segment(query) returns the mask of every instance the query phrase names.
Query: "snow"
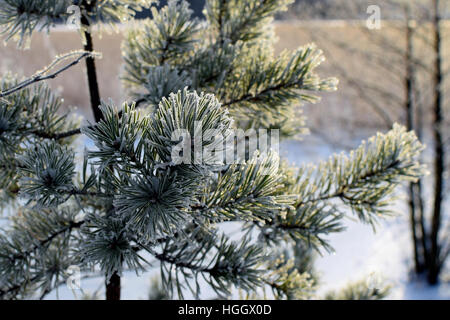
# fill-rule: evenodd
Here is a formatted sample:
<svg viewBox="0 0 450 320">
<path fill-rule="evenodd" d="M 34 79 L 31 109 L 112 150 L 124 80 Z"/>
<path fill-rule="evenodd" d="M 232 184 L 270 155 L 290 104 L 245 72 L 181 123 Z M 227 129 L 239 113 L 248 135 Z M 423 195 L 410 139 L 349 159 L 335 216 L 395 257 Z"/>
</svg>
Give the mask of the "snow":
<svg viewBox="0 0 450 320">
<path fill-rule="evenodd" d="M 348 217 L 345 221 L 346 231 L 334 234 L 328 238 L 335 251 L 332 255 L 326 253 L 316 259 L 315 266 L 320 275 L 321 284 L 318 291 L 319 296 L 329 290 L 339 289 L 352 282 L 368 279 L 375 276 L 383 283 L 391 286 L 391 292 L 388 299 L 450 299 L 450 282 L 444 282 L 437 286 L 428 286 L 423 279 L 416 279 L 411 275 L 412 265 L 412 249 L 408 218 L 406 209 L 401 201 L 398 201 L 393 209 L 394 215 L 378 222 L 375 232 L 371 226 L 362 224 Z M 296 141 L 292 141 L 282 145 L 281 152 L 291 163 L 314 162 L 325 159 L 336 151 L 329 146 Z"/>
</svg>

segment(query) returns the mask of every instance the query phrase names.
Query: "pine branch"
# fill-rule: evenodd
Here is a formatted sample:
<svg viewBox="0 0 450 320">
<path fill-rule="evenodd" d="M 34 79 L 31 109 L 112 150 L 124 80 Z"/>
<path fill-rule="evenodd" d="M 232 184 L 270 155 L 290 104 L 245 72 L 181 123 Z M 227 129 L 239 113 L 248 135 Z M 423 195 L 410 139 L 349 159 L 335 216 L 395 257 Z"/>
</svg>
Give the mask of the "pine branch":
<svg viewBox="0 0 450 320">
<path fill-rule="evenodd" d="M 209 217 L 214 221 L 260 221 L 271 220 L 276 213 L 291 207 L 295 200 L 295 195 L 283 194 L 278 193 L 283 187 L 283 175 L 278 170 L 279 157 L 274 152 L 263 156 L 255 155 L 245 163 L 232 165 L 224 172 L 219 175 L 206 190 L 201 200 L 201 205 L 196 207 L 196 212 Z"/>
<path fill-rule="evenodd" d="M 286 216 L 281 216 L 271 221 L 265 221 L 264 225 L 255 224 L 260 228 L 265 239 L 269 241 L 276 241 L 286 236 L 285 230 L 294 239 L 302 239 L 310 243 L 317 249 L 321 247 L 330 248 L 326 242 L 321 237 L 327 233 L 343 231 L 340 221 L 344 214 L 332 199 L 341 199 L 341 204 L 352 210 L 362 222 L 374 224 L 376 218 L 384 215 L 389 212 L 386 208 L 391 202 L 393 190 L 401 181 L 416 179 L 424 172 L 424 168 L 417 163 L 415 159 L 421 151 L 423 147 L 412 132 L 406 132 L 405 128 L 395 125 L 393 130 L 385 135 L 379 134 L 355 150 L 351 152 L 349 157 L 342 155 L 335 155 L 326 162 L 322 162 L 318 167 L 301 168 L 296 179 L 288 183 L 291 185 L 286 191 L 299 196 L 294 204 L 295 210 L 288 210 Z"/>
<path fill-rule="evenodd" d="M 331 200 L 334 198 L 338 198 L 352 202 L 353 201 L 359 201 L 361 200 L 354 199 L 350 196 L 346 194 L 346 190 L 348 190 L 358 186 L 359 185 L 369 179 L 375 179 L 384 175 L 388 171 L 397 167 L 400 163 L 397 159 L 387 164 L 387 166 L 378 168 L 375 170 L 366 172 L 362 176 L 358 176 L 351 184 L 346 184 L 340 185 L 336 192 L 328 194 L 327 193 L 321 194 L 317 197 L 308 199 L 304 201 L 303 199 L 295 205 L 298 207 L 306 204 L 315 203 L 322 201 Z"/>
<path fill-rule="evenodd" d="M 67 232 L 69 232 L 69 233 L 74 229 L 80 228 L 85 222 L 83 219 L 82 221 L 76 222 L 73 221 L 69 223 L 69 225 L 65 227 L 58 230 L 50 235 L 45 239 L 40 241 L 29 249 L 24 251 L 19 254 L 12 256 L 10 260 L 13 265 L 17 259 L 24 259 L 51 242 L 58 236 Z"/>
<path fill-rule="evenodd" d="M 184 240 L 174 239 L 170 242 L 163 245 L 161 254 L 149 247 L 138 243 L 138 246 L 146 250 L 155 257 L 162 263 L 162 270 L 163 284 L 172 295 L 175 288 L 181 299 L 183 295 L 181 291 L 180 275 L 186 279 L 195 279 L 196 285 L 195 289 L 186 281 L 187 286 L 196 297 L 199 292 L 198 275 L 201 274 L 204 280 L 220 295 L 229 294 L 229 290 L 230 284 L 237 284 L 242 288 L 246 290 L 250 290 L 263 282 L 260 276 L 261 270 L 257 269 L 258 261 L 263 250 L 259 247 L 254 245 L 249 245 L 249 239 L 244 239 L 238 244 L 234 242 L 230 242 L 227 238 L 223 236 L 219 238 L 213 234 L 204 235 L 199 242 L 198 235 L 193 234 L 191 239 L 187 238 Z M 171 280 L 174 275 L 177 279 L 175 283 Z"/>
<path fill-rule="evenodd" d="M 326 293 L 324 299 L 329 300 L 381 300 L 388 296 L 390 292 L 390 286 L 383 284 L 379 284 L 379 288 L 369 288 L 367 282 L 363 280 L 350 284 L 337 292 L 335 291 L 331 291 Z"/>
<path fill-rule="evenodd" d="M 179 268 L 186 268 L 192 270 L 196 272 L 203 272 L 210 273 L 210 274 L 214 272 L 213 268 L 204 267 L 200 266 L 187 262 L 179 261 L 175 258 L 163 253 L 158 253 L 152 249 L 148 247 L 138 243 L 139 247 L 146 250 L 156 258 L 162 262 L 170 263 L 170 264 L 174 265 Z"/>
<path fill-rule="evenodd" d="M 13 294 L 14 297 L 22 288 L 23 288 L 28 284 L 32 283 L 39 279 L 39 275 L 36 275 L 31 278 L 21 283 L 17 284 L 14 285 L 4 289 L 0 288 L 0 298 L 2 298 L 2 299 L 9 294 Z"/>
<path fill-rule="evenodd" d="M 275 114 L 284 113 L 296 102 L 315 102 L 319 99 L 313 94 L 316 92 L 336 90 L 337 80 L 332 78 L 328 79 L 322 79 L 315 74 L 315 69 L 320 65 L 323 60 L 323 53 L 313 45 L 309 45 L 292 52 L 285 51 L 279 56 L 277 60 L 272 60 L 263 55 L 254 57 L 248 57 L 251 66 L 243 68 L 237 76 L 231 74 L 225 83 L 233 89 L 222 93 L 223 106 L 230 107 L 239 104 L 246 110 L 257 113 L 262 111 L 271 112 Z"/>
<path fill-rule="evenodd" d="M 10 233 L 10 240 L 3 236 L 0 238 L 2 246 L 2 254 L 0 254 L 2 283 L 17 283 L 6 288 L 0 288 L 0 298 L 12 293 L 17 293 L 31 283 L 39 281 L 46 281 L 46 277 L 52 272 L 51 255 L 43 254 L 55 247 L 54 241 L 65 234 L 69 238 L 72 230 L 80 228 L 87 220 L 76 221 L 76 212 L 64 209 L 59 210 L 35 211 L 24 211 L 21 216 L 13 218 L 13 227 Z M 48 262 L 51 266 L 46 266 L 45 262 L 42 264 L 38 263 L 34 264 L 29 262 L 39 258 L 37 256 L 41 258 L 51 258 Z M 27 274 L 34 274 L 34 277 L 30 279 Z M 56 246 L 62 245 L 60 241 Z M 12 278 L 16 279 L 14 281 L 9 280 Z M 17 279 L 24 279 L 19 281 Z"/>
<path fill-rule="evenodd" d="M 39 137 L 47 139 L 52 139 L 57 140 L 67 138 L 72 136 L 81 134 L 82 132 L 82 128 L 80 127 L 81 128 L 76 128 L 68 131 L 57 133 L 48 133 L 44 131 L 39 130 L 35 131 L 30 132 Z M 134 104 L 135 108 L 139 108 L 142 104 L 146 102 L 146 99 L 142 98 L 132 102 L 128 103 L 129 105 Z M 96 125 L 85 126 L 86 129 L 92 129 L 96 127 Z M 120 119 L 122 116 L 123 112 L 121 109 L 118 113 Z"/>
</svg>

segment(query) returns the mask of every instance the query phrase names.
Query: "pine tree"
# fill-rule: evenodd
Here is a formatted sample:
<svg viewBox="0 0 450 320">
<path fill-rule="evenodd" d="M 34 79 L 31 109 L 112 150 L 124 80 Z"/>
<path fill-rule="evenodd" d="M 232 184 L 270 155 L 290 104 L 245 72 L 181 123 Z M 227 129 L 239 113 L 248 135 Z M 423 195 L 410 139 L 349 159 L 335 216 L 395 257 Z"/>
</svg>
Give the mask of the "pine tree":
<svg viewBox="0 0 450 320">
<path fill-rule="evenodd" d="M 294 168 L 280 159 L 276 152 L 260 148 L 259 152 L 235 155 L 231 164 L 200 152 L 204 161 L 198 161 L 199 149 L 221 150 L 223 141 L 214 139 L 210 132 L 234 146 L 265 129 L 279 129 L 281 138 L 304 134 L 305 127 L 298 117 L 298 104 L 317 101 L 316 93 L 335 90 L 337 80 L 320 78 L 315 70 L 325 58 L 313 44 L 275 56 L 273 49 L 275 38 L 271 21 L 275 14 L 286 9 L 291 0 L 207 1 L 204 11 L 206 21 L 194 19 L 186 1 L 171 1 L 159 11 L 152 7 L 152 18 L 136 22 L 127 32 L 123 45 L 124 71 L 122 80 L 131 100 L 120 107 L 99 100 L 92 35 L 95 22 L 112 24 L 133 18 L 134 10 L 150 7 L 149 1 L 71 1 L 1 0 L 0 5 L 0 22 L 7 38 L 17 38 L 20 46 L 25 43 L 35 29 L 50 29 L 56 21 L 68 18 L 67 7 L 75 3 L 81 10 L 81 33 L 84 50 L 58 57 L 53 64 L 25 80 L 11 74 L 3 76 L 0 106 L 0 140 L 2 207 L 12 211 L 10 225 L 0 236 L 0 296 L 5 299 L 44 297 L 61 283 L 69 266 L 76 265 L 87 275 L 99 272 L 105 276 L 107 299 L 120 299 L 120 277 L 124 271 L 144 272 L 152 262 L 160 264 L 162 285 L 168 296 L 181 298 L 189 291 L 198 296 L 202 285 L 208 285 L 222 298 L 235 288 L 252 295 L 270 291 L 275 298 L 308 298 L 311 290 L 311 279 L 307 272 L 300 272 L 286 253 L 298 244 L 320 251 L 332 249 L 325 235 L 343 231 L 342 218 L 351 211 L 362 223 L 374 224 L 388 213 L 396 186 L 405 180 L 415 180 L 423 174 L 423 168 L 416 160 L 422 148 L 415 135 L 399 125 L 386 133 L 375 136 L 347 155 L 336 155 L 323 162 Z M 49 89 L 43 80 L 51 79 L 82 60 L 86 59 L 87 73 L 95 122 L 82 127 L 68 115 L 60 115 L 61 99 Z M 206 138 L 183 149 L 183 161 L 177 161 L 178 148 L 186 139 L 172 139 L 180 129 L 194 137 L 200 133 Z M 219 227 L 225 222 L 239 222 L 242 228 L 242 237 L 235 242 Z M 80 134 L 96 146 L 81 154 L 72 142 Z M 245 129 L 250 135 L 242 137 L 231 135 L 234 129 Z"/>
</svg>

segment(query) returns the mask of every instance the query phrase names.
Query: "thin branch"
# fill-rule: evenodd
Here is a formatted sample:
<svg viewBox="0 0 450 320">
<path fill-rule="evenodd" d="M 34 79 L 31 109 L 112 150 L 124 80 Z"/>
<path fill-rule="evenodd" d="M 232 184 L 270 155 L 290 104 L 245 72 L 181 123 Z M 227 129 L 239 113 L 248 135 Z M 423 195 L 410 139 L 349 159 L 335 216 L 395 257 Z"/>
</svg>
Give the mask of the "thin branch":
<svg viewBox="0 0 450 320">
<path fill-rule="evenodd" d="M 58 133 L 48 133 L 44 131 L 36 130 L 37 131 L 32 131 L 31 133 L 39 137 L 47 139 L 53 139 L 57 140 L 70 137 L 76 135 L 81 134 L 81 128 L 78 128 L 64 132 Z"/>
<path fill-rule="evenodd" d="M 213 273 L 215 268 L 211 268 L 203 267 L 199 265 L 195 265 L 188 262 L 183 262 L 179 261 L 174 257 L 172 257 L 162 253 L 161 254 L 150 248 L 149 247 L 138 242 L 136 242 L 137 246 L 151 254 L 157 259 L 162 262 L 169 263 L 176 266 L 178 268 L 186 268 L 192 270 L 196 272 L 202 272 Z"/>
<path fill-rule="evenodd" d="M 282 83 L 274 86 L 268 87 L 255 94 L 246 94 L 242 96 L 223 103 L 222 102 L 222 106 L 227 107 L 229 107 L 235 104 L 242 102 L 256 102 L 260 100 L 260 96 L 262 96 L 272 91 L 274 91 L 282 89 L 286 89 L 295 87 L 299 85 L 299 81 L 294 82 Z"/>
<path fill-rule="evenodd" d="M 91 196 L 96 197 L 98 197 L 111 198 L 115 196 L 111 194 L 100 193 L 98 192 L 90 192 L 85 190 L 73 189 L 68 192 L 68 194 L 73 195 Z"/>
<path fill-rule="evenodd" d="M 19 254 L 14 255 L 14 256 L 10 259 L 13 264 L 17 259 L 21 259 L 26 257 L 30 255 L 40 248 L 41 247 L 45 246 L 46 244 L 50 242 L 58 236 L 68 231 L 70 232 L 73 228 L 74 229 L 81 227 L 85 222 L 83 219 L 82 221 L 76 222 L 73 221 L 69 223 L 69 225 L 63 228 L 62 228 L 49 236 L 45 239 L 40 241 L 29 249 Z"/>
<path fill-rule="evenodd" d="M 58 63 L 62 60 L 64 60 L 71 56 L 75 54 L 80 54 L 80 52 L 76 52 L 74 53 L 70 53 L 62 56 L 58 58 L 51 64 L 42 71 L 39 72 L 30 78 L 25 80 L 13 87 L 4 91 L 0 92 L 0 98 L 3 98 L 14 93 L 23 89 L 26 87 L 38 82 L 50 79 L 56 78 L 59 74 L 76 65 L 85 58 L 94 56 L 96 54 L 92 52 L 84 52 L 76 59 L 70 63 L 66 65 L 52 73 L 46 75 L 46 73 L 54 67 Z"/>
</svg>

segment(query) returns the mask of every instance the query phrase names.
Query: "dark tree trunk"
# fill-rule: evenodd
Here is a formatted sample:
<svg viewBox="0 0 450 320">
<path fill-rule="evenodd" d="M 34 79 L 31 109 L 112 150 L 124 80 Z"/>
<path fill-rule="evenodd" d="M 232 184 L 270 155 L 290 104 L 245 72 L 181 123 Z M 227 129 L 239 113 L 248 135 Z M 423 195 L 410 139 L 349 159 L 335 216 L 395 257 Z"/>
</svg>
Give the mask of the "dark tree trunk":
<svg viewBox="0 0 450 320">
<path fill-rule="evenodd" d="M 413 246 L 413 251 L 415 271 L 417 273 L 423 272 L 424 267 L 421 260 L 419 249 L 419 241 L 417 233 L 417 229 L 416 206 L 416 201 L 415 203 L 416 195 L 415 196 L 416 189 L 415 184 L 411 182 L 408 187 L 409 191 L 408 196 L 408 203 L 410 214 L 410 224 Z"/>
<path fill-rule="evenodd" d="M 98 122 L 103 118 L 99 105 L 101 104 L 100 94 L 97 77 L 95 61 L 94 57 L 88 57 L 86 60 L 86 67 L 91 106 L 94 116 L 95 121 Z M 121 288 L 121 279 L 118 273 L 116 271 L 107 282 L 106 280 L 106 300 L 120 300 Z M 94 47 L 92 37 L 90 30 L 90 23 L 86 15 L 82 15 L 80 23 L 86 29 L 83 31 L 84 39 L 84 51 L 94 52 Z M 96 4 L 95 0 L 89 2 L 85 0 L 81 3 L 87 12 L 92 12 L 92 11 Z"/>
<path fill-rule="evenodd" d="M 86 67 L 90 97 L 91 106 L 94 116 L 96 123 L 102 119 L 102 114 L 99 108 L 101 102 L 99 88 L 97 78 L 95 61 L 94 57 L 88 57 L 86 60 Z M 81 25 L 85 28 L 84 33 L 85 40 L 84 47 L 85 51 L 93 52 L 94 50 L 92 36 L 89 29 L 90 23 L 87 17 L 84 14 L 81 18 Z M 90 12 L 95 5 L 95 1 L 93 1 L 88 4 L 85 4 L 86 11 Z"/>
<path fill-rule="evenodd" d="M 421 178 L 415 185 L 416 189 L 416 208 L 418 211 L 418 221 L 421 233 L 422 251 L 423 265 L 424 271 L 429 269 L 429 236 L 426 228 L 425 221 L 425 207 L 423 195 L 423 182 Z M 422 141 L 423 133 L 423 104 L 416 104 L 416 114 L 418 115 L 415 122 L 416 124 L 416 133 L 419 141 Z M 415 92 L 419 92 L 416 89 Z M 417 99 L 418 102 L 421 99 Z"/>
<path fill-rule="evenodd" d="M 406 44 L 405 65 L 406 69 L 405 84 L 405 98 L 406 126 L 408 131 L 414 130 L 414 84 L 413 45 L 413 38 L 414 32 L 412 22 L 410 19 L 410 9 L 409 5 L 405 5 L 406 25 Z M 410 225 L 413 247 L 413 253 L 415 269 L 416 273 L 420 273 L 424 270 L 419 248 L 420 244 L 417 230 L 418 226 L 418 221 L 416 207 L 417 209 L 417 188 L 414 182 L 410 182 L 408 188 L 408 201 L 410 220 Z"/>
<path fill-rule="evenodd" d="M 425 219 L 425 208 L 423 194 L 423 182 L 420 178 L 414 185 L 415 192 L 414 190 L 415 197 L 414 201 L 418 228 L 419 233 L 418 238 L 421 243 L 419 254 L 421 259 L 422 267 L 419 273 L 425 272 L 429 267 L 429 235 L 426 228 Z M 419 141 L 422 141 L 424 124 L 423 120 L 424 108 L 421 95 L 421 89 L 416 84 L 413 76 L 413 85 L 414 109 L 413 126 Z M 414 70 L 416 70 L 415 64 L 413 64 Z M 421 157 L 418 161 L 422 162 Z"/>
<path fill-rule="evenodd" d="M 431 284 L 437 284 L 441 265 L 440 260 L 439 231 L 441 226 L 441 216 L 443 196 L 443 179 L 445 158 L 443 140 L 441 132 L 443 124 L 442 103 L 442 86 L 443 82 L 442 67 L 442 50 L 441 45 L 442 37 L 440 27 L 441 20 L 439 14 L 439 0 L 433 0 L 434 8 L 433 30 L 434 34 L 434 48 L 436 56 L 435 65 L 435 85 L 433 118 L 434 156 L 434 187 L 433 214 L 431 227 L 430 242 L 431 242 L 428 281 Z"/>
<path fill-rule="evenodd" d="M 422 180 L 420 180 L 415 184 L 416 192 L 416 208 L 418 212 L 418 222 L 420 229 L 421 234 L 420 238 L 422 246 L 422 250 L 421 254 L 422 258 L 422 268 L 421 272 L 428 270 L 429 266 L 429 253 L 428 238 L 428 234 L 425 227 L 424 205 L 423 194 Z"/>
<path fill-rule="evenodd" d="M 116 273 L 114 273 L 111 277 L 109 281 L 106 282 L 106 300 L 120 300 L 121 292 L 121 280 L 120 276 Z"/>
</svg>

